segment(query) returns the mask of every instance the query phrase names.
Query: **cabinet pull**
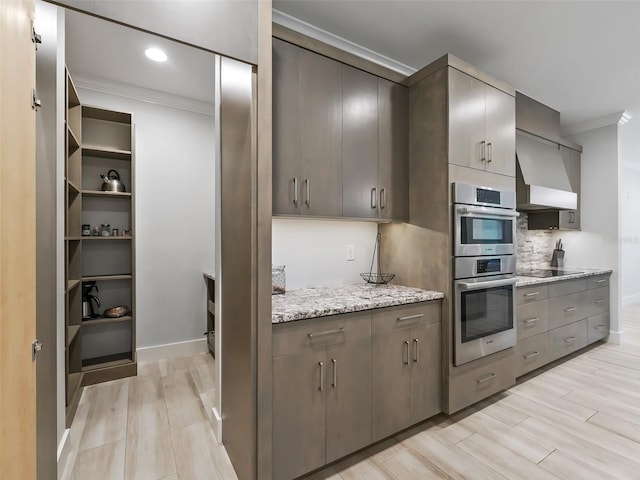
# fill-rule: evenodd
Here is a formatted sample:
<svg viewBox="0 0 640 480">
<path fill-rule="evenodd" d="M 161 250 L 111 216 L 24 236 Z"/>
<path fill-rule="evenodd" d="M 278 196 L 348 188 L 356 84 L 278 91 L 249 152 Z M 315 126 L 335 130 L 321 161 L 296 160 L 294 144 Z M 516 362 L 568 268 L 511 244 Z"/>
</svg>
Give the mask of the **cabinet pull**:
<svg viewBox="0 0 640 480">
<path fill-rule="evenodd" d="M 599 280 L 595 280 L 596 285 L 597 284 L 601 284 L 606 282 L 606 279 L 601 279 Z"/>
<path fill-rule="evenodd" d="M 424 316 L 424 313 L 419 313 L 421 314 L 410 315 L 412 316 L 399 317 L 397 318 L 397 322 L 400 322 L 412 320 L 420 318 Z"/>
<path fill-rule="evenodd" d="M 413 359 L 414 363 L 418 363 L 419 361 L 419 340 L 416 338 L 414 338 L 413 341 L 415 350 L 414 351 L 414 357 Z"/>
<path fill-rule="evenodd" d="M 523 320 L 523 323 L 527 325 L 534 323 L 541 319 L 538 317 L 533 317 L 535 318 L 526 319 L 528 320 Z"/>
<path fill-rule="evenodd" d="M 601 304 L 605 302 L 606 301 L 602 299 L 600 300 L 596 300 L 595 303 L 597 305 Z"/>
<path fill-rule="evenodd" d="M 375 187 L 371 189 L 371 208 L 373 209 L 377 208 L 377 196 L 376 192 L 377 190 Z"/>
<path fill-rule="evenodd" d="M 538 291 L 534 292 L 523 294 L 525 295 L 523 296 L 528 298 L 537 296 L 541 293 Z"/>
<path fill-rule="evenodd" d="M 305 179 L 305 183 L 306 195 L 305 204 L 308 206 L 310 206 L 310 181 L 307 179 Z"/>
<path fill-rule="evenodd" d="M 309 333 L 308 336 L 311 340 L 312 339 L 316 337 L 342 333 L 344 332 L 344 327 L 342 327 L 337 329 L 319 332 L 313 333 Z"/>
<path fill-rule="evenodd" d="M 319 391 L 321 391 L 321 393 L 324 389 L 324 362 L 320 361 L 321 362 L 318 362 L 320 374 L 320 380 Z"/>
<path fill-rule="evenodd" d="M 482 151 L 481 156 L 481 162 L 487 161 L 486 160 L 486 155 L 485 157 L 486 149 L 486 143 L 484 140 L 482 141 L 481 142 Z"/>
<path fill-rule="evenodd" d="M 335 388 L 337 387 L 337 361 L 334 357 L 332 360 L 333 368 L 333 376 L 332 387 Z"/>
<path fill-rule="evenodd" d="M 478 384 L 482 384 L 487 382 L 497 377 L 498 376 L 494 373 L 489 373 L 489 374 L 476 380 Z"/>
<path fill-rule="evenodd" d="M 381 209 L 385 209 L 386 207 L 386 189 L 384 188 L 382 188 L 380 192 L 380 207 Z"/>
<path fill-rule="evenodd" d="M 534 351 L 524 355 L 523 356 L 524 359 L 529 359 L 537 356 L 541 353 L 537 351 Z"/>
<path fill-rule="evenodd" d="M 491 163 L 493 159 L 493 147 L 492 142 L 489 142 L 487 145 L 488 158 L 486 162 Z"/>
<path fill-rule="evenodd" d="M 571 343 L 575 341 L 576 339 L 577 338 L 573 336 L 569 336 L 571 337 L 568 337 L 564 340 L 566 344 L 567 343 Z"/>
<path fill-rule="evenodd" d="M 293 196 L 293 202 L 296 207 L 298 204 L 298 179 L 299 178 L 295 177 L 293 179 L 293 187 L 294 191 Z"/>
<path fill-rule="evenodd" d="M 577 310 L 577 307 L 567 307 L 569 308 L 565 308 L 564 311 L 568 313 L 573 312 Z"/>
<path fill-rule="evenodd" d="M 574 224 L 575 222 L 575 211 L 570 211 L 570 218 L 569 223 Z"/>
<path fill-rule="evenodd" d="M 403 363 L 406 365 L 409 365 L 409 350 L 410 344 L 409 346 L 409 341 L 404 341 L 405 359 Z"/>
<path fill-rule="evenodd" d="M 596 329 L 600 329 L 606 327 L 606 325 L 602 324 L 598 325 L 597 325 L 592 328 Z"/>
</svg>

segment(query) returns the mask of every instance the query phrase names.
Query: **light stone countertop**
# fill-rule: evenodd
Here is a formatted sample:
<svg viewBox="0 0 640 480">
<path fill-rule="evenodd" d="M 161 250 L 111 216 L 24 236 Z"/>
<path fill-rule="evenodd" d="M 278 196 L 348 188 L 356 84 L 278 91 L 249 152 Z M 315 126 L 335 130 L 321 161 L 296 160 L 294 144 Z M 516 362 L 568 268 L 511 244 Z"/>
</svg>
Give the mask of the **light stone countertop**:
<svg viewBox="0 0 640 480">
<path fill-rule="evenodd" d="M 354 285 L 347 285 L 289 290 L 283 295 L 272 295 L 272 324 L 280 323 L 325 316 L 335 315 L 380 308 L 442 299 L 445 295 L 441 292 L 429 291 L 416 288 L 394 285 L 383 285 L 358 284 Z"/>
<path fill-rule="evenodd" d="M 562 270 L 567 273 L 572 272 L 576 272 L 565 275 L 542 278 L 527 276 L 523 274 L 523 271 L 516 271 L 517 277 L 516 287 L 522 287 L 550 283 L 583 278 L 593 276 L 608 274 L 612 273 L 612 269 L 602 269 L 573 267 L 565 267 L 564 269 L 560 269 L 548 267 L 541 267 L 538 269 L 551 270 Z"/>
</svg>

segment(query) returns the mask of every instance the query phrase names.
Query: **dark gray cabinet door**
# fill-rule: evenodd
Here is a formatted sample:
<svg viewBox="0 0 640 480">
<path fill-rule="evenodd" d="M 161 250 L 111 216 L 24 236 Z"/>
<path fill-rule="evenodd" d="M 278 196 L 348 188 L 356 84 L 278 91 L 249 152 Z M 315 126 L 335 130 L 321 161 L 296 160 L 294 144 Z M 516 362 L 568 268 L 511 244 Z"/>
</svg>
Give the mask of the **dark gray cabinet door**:
<svg viewBox="0 0 640 480">
<path fill-rule="evenodd" d="M 295 119 L 299 124 L 301 153 L 301 200 L 300 213 L 306 215 L 337 217 L 342 216 L 342 64 L 306 50 L 300 49 L 299 85 L 300 89 L 300 115 Z"/>
<path fill-rule="evenodd" d="M 343 215 L 347 217 L 366 218 L 378 218 L 378 88 L 377 77 L 343 64 L 342 107 L 343 135 L 342 143 L 343 177 L 342 181 L 343 201 Z"/>
<path fill-rule="evenodd" d="M 273 358 L 273 479 L 292 479 L 319 467 L 325 464 L 325 449 L 326 429 L 325 425 L 326 385 L 324 381 L 326 371 L 325 350 L 307 350 L 302 352 Z"/>
<path fill-rule="evenodd" d="M 486 116 L 486 132 L 485 136 L 487 157 L 486 166 L 487 171 L 494 173 L 515 177 L 515 98 L 499 89 L 483 84 L 485 92 Z"/>
<path fill-rule="evenodd" d="M 294 45 L 273 38 L 273 214 L 296 214 L 300 212 L 301 156 L 300 136 L 299 83 L 300 49 Z"/>
<path fill-rule="evenodd" d="M 327 415 L 326 419 L 327 431 L 326 462 L 330 463 L 348 454 L 365 447 L 371 443 L 371 337 L 359 341 L 344 343 L 328 347 L 326 356 L 327 362 L 326 376 L 327 394 Z"/>
<path fill-rule="evenodd" d="M 409 187 L 408 174 L 409 158 L 408 149 L 409 115 L 408 108 L 408 88 L 380 78 L 378 82 L 378 189 L 379 217 L 384 219 L 403 220 L 408 221 Z"/>
<path fill-rule="evenodd" d="M 449 163 L 482 170 L 486 169 L 485 115 L 485 84 L 470 76 L 450 67 L 448 68 L 449 82 Z"/>
<path fill-rule="evenodd" d="M 400 331 L 392 334 L 373 338 L 372 347 L 372 431 L 373 441 L 377 441 L 395 433 L 409 426 L 411 422 L 410 418 L 411 366 L 409 333 L 405 331 Z"/>
<path fill-rule="evenodd" d="M 572 191 L 578 194 L 578 204 L 576 210 L 562 211 L 559 212 L 559 227 L 563 229 L 580 229 L 580 186 L 581 176 L 580 153 L 562 145 L 560 147 L 562 159 L 569 178 Z"/>
<path fill-rule="evenodd" d="M 441 411 L 441 347 L 440 322 L 412 329 L 410 333 L 411 351 L 411 364 L 412 368 L 411 379 L 411 423 L 417 423 L 436 414 Z"/>
</svg>

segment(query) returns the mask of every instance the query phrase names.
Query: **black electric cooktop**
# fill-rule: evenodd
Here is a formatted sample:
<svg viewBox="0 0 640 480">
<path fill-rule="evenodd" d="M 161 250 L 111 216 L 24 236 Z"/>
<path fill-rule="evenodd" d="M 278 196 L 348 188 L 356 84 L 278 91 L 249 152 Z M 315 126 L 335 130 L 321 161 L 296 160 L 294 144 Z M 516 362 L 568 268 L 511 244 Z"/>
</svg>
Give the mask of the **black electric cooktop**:
<svg viewBox="0 0 640 480">
<path fill-rule="evenodd" d="M 532 270 L 528 270 L 518 271 L 516 275 L 522 276 L 540 278 L 548 278 L 583 273 L 583 272 L 571 270 L 553 269 L 534 269 Z"/>
</svg>

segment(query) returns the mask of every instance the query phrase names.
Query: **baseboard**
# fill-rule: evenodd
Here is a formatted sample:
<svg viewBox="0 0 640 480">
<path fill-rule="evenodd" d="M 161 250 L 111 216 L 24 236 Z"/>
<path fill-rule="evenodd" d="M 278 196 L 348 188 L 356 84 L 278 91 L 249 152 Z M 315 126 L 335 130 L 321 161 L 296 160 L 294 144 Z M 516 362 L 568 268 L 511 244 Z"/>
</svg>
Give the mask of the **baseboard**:
<svg viewBox="0 0 640 480">
<path fill-rule="evenodd" d="M 623 331 L 609 331 L 609 336 L 607 340 L 607 343 L 609 343 L 617 345 L 621 345 L 623 342 Z"/>
<path fill-rule="evenodd" d="M 69 440 L 70 432 L 70 427 L 64 430 L 61 440 L 58 445 L 57 452 L 58 478 L 60 477 L 64 471 L 67 463 L 71 448 Z"/>
<path fill-rule="evenodd" d="M 622 307 L 633 304 L 640 303 L 640 293 L 636 293 L 638 294 L 629 295 L 622 298 Z"/>
<path fill-rule="evenodd" d="M 162 359 L 170 358 L 201 353 L 206 353 L 208 350 L 206 338 L 147 347 L 137 348 L 137 362 L 147 362 L 156 361 Z"/>
<path fill-rule="evenodd" d="M 212 420 L 214 435 L 218 443 L 222 443 L 222 420 L 221 416 L 214 406 L 212 409 Z"/>
</svg>

